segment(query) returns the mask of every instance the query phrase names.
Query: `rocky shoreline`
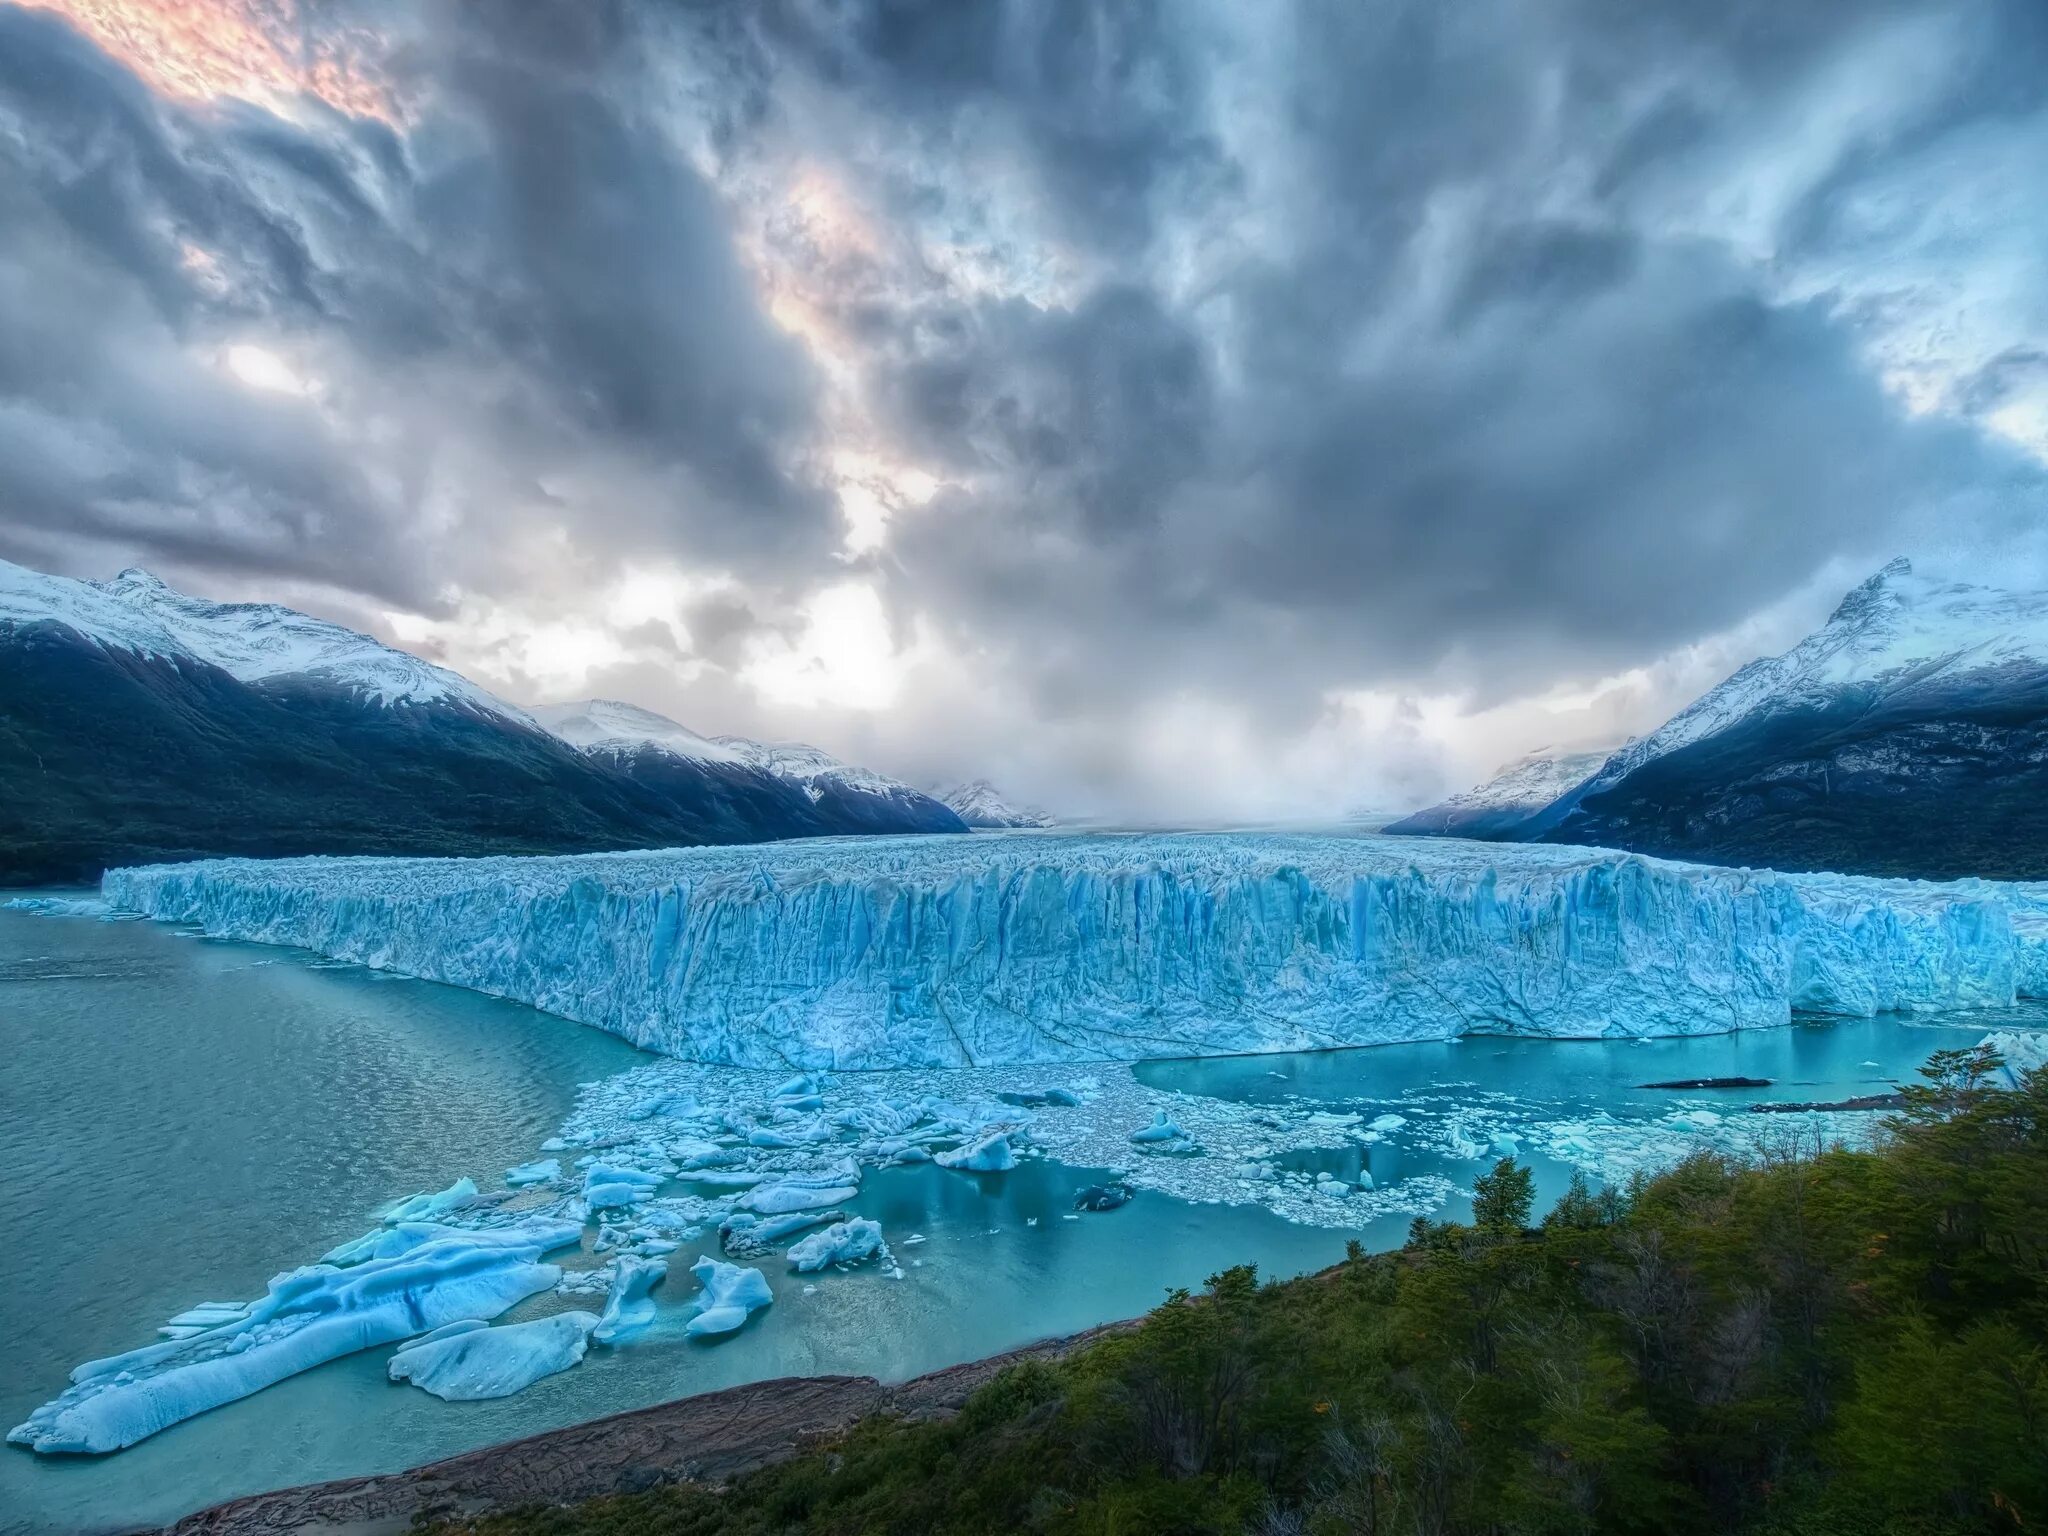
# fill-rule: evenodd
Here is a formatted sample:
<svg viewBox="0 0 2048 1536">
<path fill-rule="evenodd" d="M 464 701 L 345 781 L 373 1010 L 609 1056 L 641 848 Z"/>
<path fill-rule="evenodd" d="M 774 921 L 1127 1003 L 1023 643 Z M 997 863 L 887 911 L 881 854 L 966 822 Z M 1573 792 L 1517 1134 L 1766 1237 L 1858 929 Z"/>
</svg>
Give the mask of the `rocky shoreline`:
<svg viewBox="0 0 2048 1536">
<path fill-rule="evenodd" d="M 309 1484 L 228 1500 L 165 1527 L 168 1536 L 274 1536 L 315 1531 L 341 1536 L 395 1536 L 423 1518 L 465 1518 L 528 1505 L 564 1504 L 681 1481 L 716 1483 L 789 1458 L 877 1413 L 912 1420 L 948 1417 L 997 1372 L 1026 1359 L 1054 1359 L 1105 1336 L 1138 1326 L 1128 1320 L 954 1366 L 892 1386 L 865 1375 L 778 1378 L 689 1397 L 479 1449 L 409 1470 Z"/>
</svg>

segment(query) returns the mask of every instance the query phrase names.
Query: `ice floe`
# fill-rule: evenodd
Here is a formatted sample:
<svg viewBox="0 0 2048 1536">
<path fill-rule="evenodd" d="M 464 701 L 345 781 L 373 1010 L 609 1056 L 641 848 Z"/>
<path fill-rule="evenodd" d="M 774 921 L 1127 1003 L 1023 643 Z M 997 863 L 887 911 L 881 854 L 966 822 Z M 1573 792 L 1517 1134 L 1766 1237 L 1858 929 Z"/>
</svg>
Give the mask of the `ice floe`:
<svg viewBox="0 0 2048 1536">
<path fill-rule="evenodd" d="M 9 1432 L 8 1440 L 42 1452 L 103 1453 L 120 1449 L 194 1415 L 240 1398 L 328 1360 L 454 1323 L 496 1317 L 519 1301 L 555 1286 L 561 1272 L 541 1256 L 578 1239 L 574 1223 L 539 1220 L 493 1229 L 463 1232 L 413 1231 L 411 1245 L 342 1266 L 320 1263 L 280 1275 L 246 1313 L 199 1332 L 79 1366 L 72 1373 L 70 1387 Z M 402 1240 L 409 1235 L 402 1229 L 385 1235 Z"/>
<path fill-rule="evenodd" d="M 933 1160 L 941 1167 L 958 1171 L 982 1173 L 1006 1171 L 1016 1166 L 1016 1157 L 1007 1133 L 998 1131 L 962 1146 L 933 1154 Z"/>
<path fill-rule="evenodd" d="M 760 1270 L 733 1265 L 703 1255 L 691 1269 L 703 1288 L 699 1310 L 684 1327 L 692 1337 L 709 1337 L 732 1332 L 741 1327 L 752 1312 L 772 1303 L 774 1294 Z"/>
<path fill-rule="evenodd" d="M 446 1401 L 475 1401 L 511 1396 L 538 1381 L 572 1367 L 584 1358 L 591 1333 L 601 1324 L 597 1314 L 573 1309 L 523 1323 L 493 1327 L 471 1320 L 440 1329 L 395 1352 L 386 1367 L 391 1381 L 406 1381 Z"/>
<path fill-rule="evenodd" d="M 805 1237 L 788 1250 L 786 1257 L 790 1270 L 800 1273 L 813 1273 L 831 1266 L 847 1267 L 873 1259 L 889 1260 L 889 1253 L 879 1223 L 867 1218 L 839 1222 Z"/>
<path fill-rule="evenodd" d="M 465 1176 L 441 1191 L 419 1194 L 397 1202 L 384 1213 L 384 1221 L 394 1224 L 417 1221 L 429 1221 L 476 1204 L 480 1191 L 474 1180 Z"/>
<path fill-rule="evenodd" d="M 509 1187 L 520 1188 L 554 1181 L 562 1176 L 561 1162 L 556 1158 L 543 1158 L 520 1164 L 506 1171 L 505 1182 Z"/>
<path fill-rule="evenodd" d="M 614 1345 L 650 1326 L 656 1316 L 656 1307 L 651 1295 L 652 1289 L 667 1277 L 668 1265 L 660 1259 L 640 1256 L 622 1256 L 612 1262 L 608 1302 L 592 1336 L 599 1344 Z"/>
</svg>

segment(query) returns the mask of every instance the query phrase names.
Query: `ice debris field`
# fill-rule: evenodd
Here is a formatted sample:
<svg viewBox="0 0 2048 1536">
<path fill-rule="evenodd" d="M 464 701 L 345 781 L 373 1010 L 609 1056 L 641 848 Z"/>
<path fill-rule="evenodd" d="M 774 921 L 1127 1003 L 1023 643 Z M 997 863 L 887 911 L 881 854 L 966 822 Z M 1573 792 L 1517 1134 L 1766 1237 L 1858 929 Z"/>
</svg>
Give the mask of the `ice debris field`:
<svg viewBox="0 0 2048 1536">
<path fill-rule="evenodd" d="M 944 1178 L 993 1179 L 1029 1158 L 1077 1170 L 1071 1221 L 1109 1220 L 1135 1193 L 1262 1206 L 1292 1221 L 1341 1230 L 1441 1209 L 1496 1156 L 1545 1156 L 1611 1181 L 1704 1148 L 1748 1153 L 1767 1135 L 1860 1142 L 1877 1117 L 1847 1111 L 1751 1116 L 1682 1096 L 1646 1115 L 1546 1106 L 1449 1080 L 1339 1107 L 1302 1097 L 1255 1104 L 1144 1085 L 1129 1059 L 1509 1034 L 1678 1036 L 1784 1023 L 1795 1008 L 1849 1015 L 1998 1008 L 2047 990 L 2048 896 L 2040 887 L 1921 884 L 1710 869 L 1585 850 L 1311 838 L 1191 836 L 983 841 L 877 840 L 562 859 L 225 862 L 111 872 L 99 902 L 30 907 L 53 917 L 141 914 L 511 997 L 611 1030 L 670 1056 L 585 1086 L 569 1119 L 529 1160 L 392 1202 L 365 1234 L 278 1278 L 254 1301 L 201 1301 L 163 1324 L 158 1343 L 87 1365 L 8 1437 L 41 1452 L 106 1453 L 341 1355 L 391 1345 L 390 1377 L 455 1402 L 515 1393 L 645 1337 L 670 1307 L 694 1340 L 775 1325 L 769 1271 L 871 1286 L 913 1282 L 923 1239 L 847 1210 L 874 1169 L 928 1163 Z M 2040 1064 L 2043 1036 L 1998 1033 L 2014 1071 Z M 1410 1171 L 1375 1181 L 1367 1153 L 1392 1143 Z"/>
<path fill-rule="evenodd" d="M 2048 886 L 1968 881 L 1944 884 L 1713 868 L 1590 849 L 1390 838 L 1190 834 L 1137 836 L 845 839 L 553 858 L 218 861 L 109 871 L 102 886 L 109 907 L 507 997 L 614 1033 L 658 1053 L 741 1067 L 878 1070 L 1302 1050 L 1495 1033 L 1564 1037 L 1691 1035 L 1784 1024 L 1798 1010 L 1849 1016 L 1989 1008 L 2048 993 Z"/>
<path fill-rule="evenodd" d="M 1033 1067 L 783 1075 L 659 1059 L 585 1086 L 570 1118 L 533 1159 L 480 1184 L 473 1176 L 390 1203 L 366 1233 L 275 1279 L 261 1299 L 199 1302 L 163 1324 L 158 1342 L 74 1369 L 69 1387 L 12 1430 L 8 1439 L 44 1453 L 107 1453 L 342 1355 L 393 1344 L 387 1373 L 453 1403 L 509 1395 L 636 1339 L 656 1323 L 657 1296 L 686 1311 L 682 1333 L 706 1341 L 740 1329 L 775 1300 L 765 1271 L 850 1277 L 843 1283 L 891 1285 L 921 1265 L 921 1232 L 892 1232 L 845 1209 L 874 1169 L 927 1162 L 954 1178 L 997 1177 L 1023 1159 L 1049 1158 L 1078 1170 L 1071 1220 L 1105 1220 L 1141 1189 L 1193 1202 L 1255 1203 L 1297 1222 L 1342 1229 L 1439 1210 L 1493 1158 L 1540 1153 L 1613 1181 L 1703 1149 L 1753 1153 L 1762 1137 L 1794 1135 L 1855 1145 L 1870 1133 L 1876 1117 L 1859 1113 L 1729 1114 L 1684 1097 L 1656 1117 L 1558 1116 L 1510 1095 L 1443 1080 L 1379 1104 L 1339 1109 L 1305 1098 L 1255 1105 L 1143 1085 L 1126 1065 L 1055 1076 Z M 1347 1175 L 1309 1168 L 1320 1156 L 1389 1144 L 1440 1168 L 1378 1185 L 1360 1159 Z M 2041 1063 L 2046 1036 L 2006 1031 L 1990 1036 L 2018 1071 Z M 525 1302 L 558 1308 L 517 1322 L 495 1321 Z M 689 1248 L 700 1254 L 678 1288 L 672 1255 Z M 1083 1183 L 1079 1170 L 1109 1170 L 1106 1182 Z"/>
</svg>

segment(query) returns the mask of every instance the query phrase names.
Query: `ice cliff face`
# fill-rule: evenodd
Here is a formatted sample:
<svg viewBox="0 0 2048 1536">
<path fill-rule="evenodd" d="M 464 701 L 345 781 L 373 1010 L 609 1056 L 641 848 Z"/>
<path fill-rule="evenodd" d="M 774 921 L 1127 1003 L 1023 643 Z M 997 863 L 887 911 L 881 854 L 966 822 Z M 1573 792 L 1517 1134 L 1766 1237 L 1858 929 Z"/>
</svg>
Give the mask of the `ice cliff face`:
<svg viewBox="0 0 2048 1536">
<path fill-rule="evenodd" d="M 825 840 L 785 845 L 535 859 L 222 861 L 110 871 L 103 886 L 110 903 L 223 936 L 283 944 L 519 1000 L 670 1054 L 729 1065 L 863 1068 L 970 1065 L 1302 1049 L 1491 1033 L 1579 1036 L 1677 1035 L 1784 1024 L 1795 1008 L 1844 1015 L 2004 1006 L 2018 995 L 2048 995 L 2048 888 L 1967 882 L 1948 886 L 1699 867 L 1581 848 L 1199 833 L 1187 836 Z"/>
</svg>

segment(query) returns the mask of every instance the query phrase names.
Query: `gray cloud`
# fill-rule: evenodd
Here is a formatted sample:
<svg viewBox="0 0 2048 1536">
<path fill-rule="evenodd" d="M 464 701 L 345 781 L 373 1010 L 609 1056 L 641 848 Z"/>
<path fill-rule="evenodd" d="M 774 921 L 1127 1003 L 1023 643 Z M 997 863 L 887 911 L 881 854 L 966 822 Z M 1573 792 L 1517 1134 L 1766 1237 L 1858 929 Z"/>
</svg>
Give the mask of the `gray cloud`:
<svg viewBox="0 0 2048 1536">
<path fill-rule="evenodd" d="M 594 6 L 509 16 L 447 13 L 447 30 L 409 33 L 390 70 L 422 106 L 406 133 L 316 107 L 291 121 L 231 100 L 198 112 L 159 97 L 52 14 L 0 9 L 0 283 L 0 499 L 20 547 L 66 533 L 86 561 L 95 547 L 195 568 L 291 575 L 431 609 L 437 582 L 493 570 L 492 541 L 532 515 L 569 522 L 584 552 L 658 553 L 801 570 L 830 554 L 837 509 L 807 467 L 816 401 L 808 358 L 765 319 L 734 254 L 723 208 L 654 120 L 624 9 Z M 319 375 L 314 398 L 255 390 L 220 368 L 223 349 L 256 332 L 302 351 Z"/>
<path fill-rule="evenodd" d="M 1086 714 L 1113 697 L 1195 685 L 1299 716 L 1330 685 L 1419 678 L 1499 695 L 1563 671 L 1629 664 L 1743 618 L 1837 556 L 1867 561 L 2040 491 L 2039 467 L 1948 418 L 1916 418 L 1884 388 L 1839 295 L 1789 296 L 1778 271 L 1673 213 L 1707 167 L 1752 155 L 1751 122 L 1837 110 L 1859 50 L 1898 26 L 1951 27 L 1945 12 L 1923 5 L 1852 6 L 1788 17 L 1781 8 L 1584 5 L 1454 11 L 1427 5 L 1289 8 L 1268 59 L 1234 65 L 1223 49 L 1147 39 L 1176 90 L 1118 92 L 1131 109 L 1211 110 L 1225 76 L 1268 108 L 1230 142 L 1199 120 L 1104 142 L 1112 182 L 1076 183 L 1058 137 L 1011 136 L 1055 231 L 1101 224 L 1095 199 L 1107 184 L 1141 216 L 1116 228 L 1118 261 L 1061 303 L 904 293 L 892 324 L 862 295 L 874 393 L 910 450 L 967 484 L 897 536 L 901 602 L 941 603 L 970 634 L 1011 644 L 1040 708 Z M 780 25 L 782 90 L 857 94 L 882 121 L 908 120 L 892 175 L 939 188 L 949 213 L 978 206 L 976 187 L 946 180 L 945 155 L 1003 125 L 1091 118 L 1066 81 L 983 64 L 977 46 L 1015 24 L 1016 10 L 988 6 L 964 30 L 882 6 L 831 33 Z M 1957 18 L 1951 77 L 1886 117 L 1882 101 L 1852 103 L 1871 119 L 1785 213 L 1786 253 L 1834 248 L 1823 208 L 1849 200 L 1863 170 L 1987 114 L 2040 114 L 2041 27 L 2014 8 L 1997 20 Z M 1233 173 L 1188 196 L 1189 144 L 1204 164 L 1284 164 L 1290 183 L 1274 192 Z M 1159 207 L 1180 221 L 1178 244 L 1160 244 Z"/>
<path fill-rule="evenodd" d="M 428 610 L 441 583 L 560 615 L 638 562 L 735 571 L 741 586 L 675 616 L 691 634 L 695 697 L 744 720 L 756 704 L 737 675 L 754 643 L 795 643 L 804 594 L 847 573 L 879 584 L 901 635 L 919 617 L 986 672 L 976 749 L 1054 725 L 1076 778 L 1109 785 L 1134 708 L 1179 694 L 1300 731 L 1341 687 L 1465 688 L 1482 702 L 1648 660 L 1743 620 L 1828 568 L 1927 546 L 1987 549 L 2039 510 L 2041 464 L 1989 428 L 2048 389 L 2043 216 L 2019 195 L 2048 146 L 2048 13 L 2033 0 L 1857 0 L 1834 6 L 1644 0 L 1283 5 L 787 0 L 386 8 L 363 4 L 388 36 L 378 65 L 408 109 L 400 127 L 328 111 L 167 101 L 54 17 L 0 7 L 0 547 L 82 566 L 113 547 L 221 573 L 276 574 Z M 928 506 L 896 508 L 885 546 L 846 563 L 828 471 L 843 429 L 948 482 Z M 216 358 L 245 332 L 275 339 L 321 380 L 309 398 L 248 390 Z M 946 712 L 904 708 L 863 728 L 862 744 L 924 766 L 947 757 Z M 839 352 L 815 353 L 764 314 L 757 250 L 816 307 Z M 869 228 L 835 240 L 786 195 L 807 180 L 840 192 Z M 661 633 L 643 631 L 611 683 L 660 695 Z"/>
</svg>

